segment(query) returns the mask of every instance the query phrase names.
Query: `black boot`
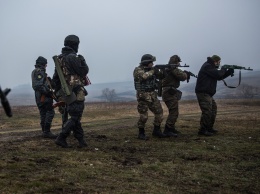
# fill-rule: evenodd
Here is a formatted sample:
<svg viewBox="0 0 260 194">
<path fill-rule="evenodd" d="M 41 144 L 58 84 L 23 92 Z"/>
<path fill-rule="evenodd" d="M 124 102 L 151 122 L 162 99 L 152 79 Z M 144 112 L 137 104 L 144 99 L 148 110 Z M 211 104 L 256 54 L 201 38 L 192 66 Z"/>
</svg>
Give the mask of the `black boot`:
<svg viewBox="0 0 260 194">
<path fill-rule="evenodd" d="M 57 135 L 55 135 L 50 131 L 51 125 L 47 124 L 46 124 L 43 131 L 43 137 L 46 138 L 54 139 L 57 138 Z"/>
<path fill-rule="evenodd" d="M 139 128 L 138 140 L 139 139 L 144 140 L 148 140 L 149 138 L 145 135 L 145 131 L 144 128 Z"/>
<path fill-rule="evenodd" d="M 155 126 L 154 124 L 154 129 L 152 135 L 155 137 L 163 138 L 168 137 L 164 134 L 163 134 L 160 128 L 160 126 Z"/>
<path fill-rule="evenodd" d="M 218 133 L 218 131 L 219 130 L 212 128 L 207 131 L 214 134 Z"/>
<path fill-rule="evenodd" d="M 68 145 L 66 141 L 66 137 L 65 137 L 61 134 L 56 138 L 55 143 L 55 144 L 64 148 L 69 148 L 72 147 Z"/>
<path fill-rule="evenodd" d="M 175 133 L 176 134 L 181 134 L 180 130 L 179 132 L 175 127 L 173 127 L 171 132 Z"/>
<path fill-rule="evenodd" d="M 85 140 L 83 139 L 85 138 L 82 138 L 78 140 L 79 143 L 78 148 L 88 147 L 87 146 L 87 144 Z"/>
<path fill-rule="evenodd" d="M 169 128 L 166 124 L 165 127 L 163 134 L 164 134 L 168 137 L 177 137 L 178 135 L 177 134 L 173 132 L 173 128 Z"/>
<path fill-rule="evenodd" d="M 212 136 L 214 134 L 205 129 L 200 129 L 198 133 L 198 135 L 208 136 Z"/>
</svg>

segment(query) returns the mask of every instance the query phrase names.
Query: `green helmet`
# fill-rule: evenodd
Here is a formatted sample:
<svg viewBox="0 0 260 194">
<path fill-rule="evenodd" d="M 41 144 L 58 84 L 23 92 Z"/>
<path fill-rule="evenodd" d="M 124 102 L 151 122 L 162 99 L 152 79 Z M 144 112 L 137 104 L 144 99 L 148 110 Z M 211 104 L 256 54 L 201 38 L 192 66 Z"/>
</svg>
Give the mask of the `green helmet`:
<svg viewBox="0 0 260 194">
<path fill-rule="evenodd" d="M 144 54 L 141 59 L 141 60 L 140 64 L 145 65 L 147 65 L 152 62 L 156 61 L 156 57 L 150 54 Z"/>
<path fill-rule="evenodd" d="M 182 62 L 180 57 L 178 55 L 174 55 L 170 57 L 169 64 L 176 64 L 180 62 Z"/>
</svg>

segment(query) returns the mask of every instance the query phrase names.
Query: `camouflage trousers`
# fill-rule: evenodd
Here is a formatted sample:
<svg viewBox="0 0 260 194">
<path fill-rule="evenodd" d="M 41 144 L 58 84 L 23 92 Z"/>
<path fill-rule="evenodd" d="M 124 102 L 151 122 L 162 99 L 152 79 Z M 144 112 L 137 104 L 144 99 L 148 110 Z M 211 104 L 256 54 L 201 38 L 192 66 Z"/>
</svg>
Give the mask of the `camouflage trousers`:
<svg viewBox="0 0 260 194">
<path fill-rule="evenodd" d="M 162 98 L 166 105 L 169 113 L 166 121 L 166 125 L 170 128 L 174 128 L 179 114 L 179 109 L 177 96 L 175 95 L 170 94 L 167 90 L 163 90 L 162 97 Z"/>
<path fill-rule="evenodd" d="M 150 110 L 154 115 L 154 119 L 153 124 L 156 126 L 160 126 L 163 120 L 163 110 L 160 102 L 158 98 L 157 97 L 157 93 L 155 92 L 137 92 L 137 97 L 138 105 L 137 107 L 140 117 L 137 124 L 138 126 L 138 128 L 145 128 L 145 125 L 148 119 L 148 110 Z"/>
<path fill-rule="evenodd" d="M 215 122 L 216 117 L 217 113 L 217 105 L 214 99 L 209 95 L 205 93 L 196 93 L 196 94 L 200 108 L 202 112 L 200 122 L 200 130 L 207 130 L 212 129 Z"/>
</svg>

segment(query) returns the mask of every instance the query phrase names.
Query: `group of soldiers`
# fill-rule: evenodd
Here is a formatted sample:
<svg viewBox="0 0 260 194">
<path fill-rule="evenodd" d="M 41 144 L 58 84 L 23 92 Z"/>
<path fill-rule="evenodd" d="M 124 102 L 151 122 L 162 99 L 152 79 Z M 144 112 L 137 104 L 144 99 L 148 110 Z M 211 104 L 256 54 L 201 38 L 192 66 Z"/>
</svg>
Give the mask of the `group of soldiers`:
<svg viewBox="0 0 260 194">
<path fill-rule="evenodd" d="M 145 140 L 149 139 L 145 132 L 145 125 L 148 119 L 148 109 L 154 114 L 154 119 L 153 124 L 154 126 L 152 134 L 155 137 L 163 138 L 168 137 L 177 137 L 181 132 L 177 130 L 175 125 L 179 114 L 179 107 L 178 102 L 181 98 L 182 92 L 177 89 L 180 85 L 180 81 L 190 80 L 190 72 L 179 69 L 181 59 L 177 54 L 170 57 L 167 67 L 164 71 L 160 71 L 160 69 L 154 67 L 153 62 L 157 59 L 152 54 L 144 54 L 141 59 L 140 65 L 136 67 L 133 73 L 138 104 L 137 108 L 140 116 L 137 123 L 139 130 L 138 139 Z M 216 92 L 217 82 L 218 80 L 222 80 L 234 73 L 234 69 L 219 69 L 221 58 L 215 54 L 211 57 L 208 57 L 206 62 L 202 66 L 199 72 L 197 79 L 195 91 L 202 114 L 200 122 L 200 128 L 197 135 L 211 136 L 217 132 L 217 130 L 213 128 L 217 112 L 217 106 L 213 97 Z M 166 104 L 169 113 L 163 131 L 161 129 L 161 124 L 163 120 L 163 110 L 159 99 L 158 98 L 158 85 L 157 79 L 161 80 L 162 94 L 162 99 Z"/>
<path fill-rule="evenodd" d="M 61 53 L 57 58 L 61 68 L 63 78 L 74 96 L 69 102 L 64 99 L 64 87 L 61 76 L 56 67 L 52 78 L 48 76 L 46 72 L 47 62 L 46 58 L 39 56 L 36 61 L 35 68 L 32 72 L 31 76 L 32 80 L 32 87 L 35 92 L 35 100 L 40 113 L 40 122 L 43 138 L 54 138 L 56 145 L 66 148 L 70 147 L 65 139 L 73 132 L 74 137 L 78 140 L 78 147 L 86 147 L 87 145 L 81 123 L 81 118 L 83 113 L 85 97 L 88 94 L 84 87 L 87 85 L 86 80 L 89 68 L 83 56 L 78 54 L 79 41 L 79 37 L 75 35 L 68 35 L 65 39 Z M 149 54 L 143 55 L 139 66 L 135 68 L 133 74 L 138 104 L 137 108 L 140 115 L 137 125 L 139 130 L 138 139 L 147 140 L 148 138 L 145 133 L 145 125 L 148 119 L 148 109 L 154 114 L 153 129 L 152 135 L 159 138 L 170 137 L 177 137 L 180 132 L 175 127 L 179 112 L 178 102 L 181 98 L 182 93 L 177 89 L 180 85 L 180 81 L 190 80 L 190 72 L 179 70 L 181 60 L 178 55 L 173 55 L 168 62 L 169 66 L 162 71 L 153 67 L 153 62 L 157 60 L 153 55 Z M 221 60 L 219 56 L 213 55 L 212 57 L 208 57 L 206 62 L 202 66 L 199 72 L 195 90 L 202 113 L 201 117 L 199 135 L 211 136 L 218 131 L 213 128 L 217 111 L 217 105 L 213 98 L 216 91 L 216 86 L 217 80 L 221 80 L 234 73 L 233 69 L 218 69 Z M 51 125 L 55 114 L 54 107 L 54 99 L 60 105 L 59 110 L 62 115 L 62 130 L 57 136 L 51 132 Z M 162 99 L 165 103 L 169 112 L 163 132 L 161 129 L 161 124 L 163 120 L 163 110 L 159 99 L 158 98 L 157 87 L 158 79 L 161 80 L 162 94 Z"/>
<path fill-rule="evenodd" d="M 31 76 L 32 80 L 32 86 L 35 92 L 35 100 L 40 113 L 40 123 L 42 130 L 43 138 L 55 138 L 55 142 L 57 145 L 65 148 L 70 147 L 67 142 L 66 139 L 73 130 L 74 137 L 79 141 L 79 147 L 84 147 L 88 146 L 84 137 L 84 132 L 81 125 L 81 118 L 83 113 L 85 97 L 88 94 L 84 87 L 86 84 L 86 77 L 89 71 L 88 66 L 83 56 L 77 54 L 80 41 L 78 36 L 74 35 L 68 35 L 64 41 L 64 46 L 58 58 L 61 65 L 62 72 L 68 86 L 75 97 L 68 103 L 64 98 L 63 86 L 56 67 L 52 78 L 49 77 L 46 72 L 47 63 L 47 59 L 41 56 L 38 57 L 36 61 L 35 68 L 32 72 Z M 55 113 L 53 105 L 53 100 L 60 102 L 64 102 L 59 109 L 62 114 L 62 119 L 63 123 L 61 132 L 57 136 L 50 131 L 52 122 Z"/>
</svg>

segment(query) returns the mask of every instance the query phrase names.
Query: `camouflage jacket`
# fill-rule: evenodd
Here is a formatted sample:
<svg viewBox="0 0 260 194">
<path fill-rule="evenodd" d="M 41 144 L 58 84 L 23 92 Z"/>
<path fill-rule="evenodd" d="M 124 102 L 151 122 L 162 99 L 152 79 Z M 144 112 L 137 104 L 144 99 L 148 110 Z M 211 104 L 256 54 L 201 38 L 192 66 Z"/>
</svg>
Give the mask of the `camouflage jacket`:
<svg viewBox="0 0 260 194">
<path fill-rule="evenodd" d="M 155 77 L 153 68 L 148 68 L 141 65 L 134 69 L 133 76 L 134 76 L 135 88 L 137 92 L 136 95 L 138 101 L 142 101 L 153 102 L 157 97 L 157 92 L 155 91 L 156 87 L 156 77 Z"/>
<path fill-rule="evenodd" d="M 162 81 L 162 87 L 171 87 L 178 88 L 180 85 L 180 81 L 185 81 L 187 78 L 187 74 L 183 71 L 177 68 L 170 68 L 172 69 L 168 69 L 165 77 Z"/>
</svg>

